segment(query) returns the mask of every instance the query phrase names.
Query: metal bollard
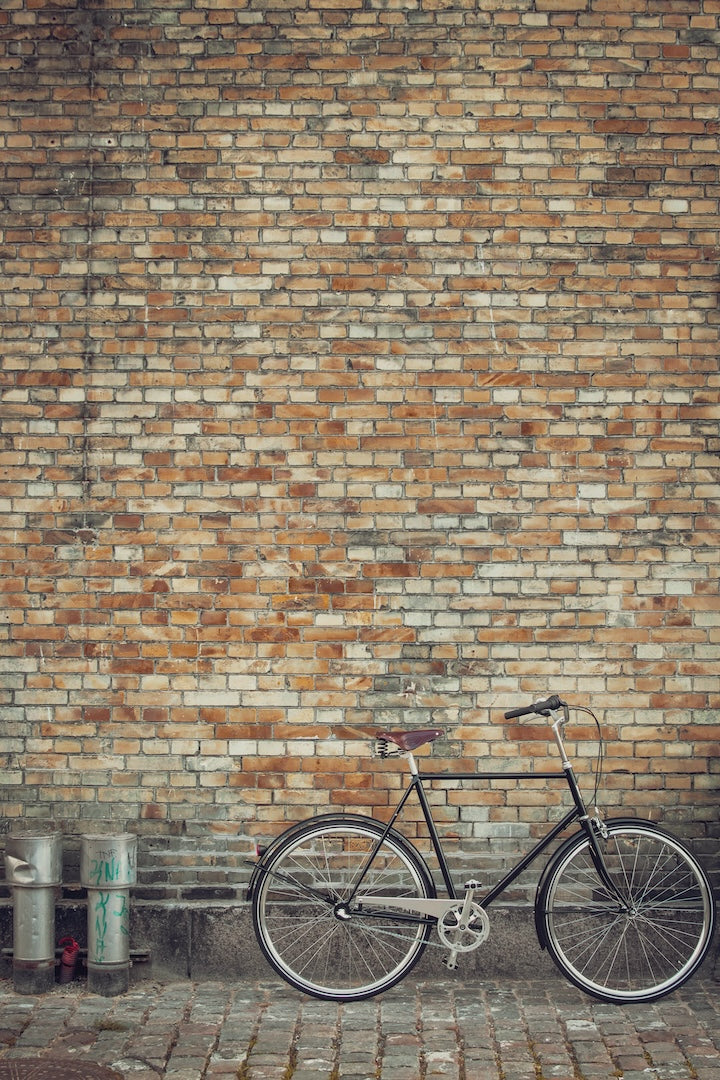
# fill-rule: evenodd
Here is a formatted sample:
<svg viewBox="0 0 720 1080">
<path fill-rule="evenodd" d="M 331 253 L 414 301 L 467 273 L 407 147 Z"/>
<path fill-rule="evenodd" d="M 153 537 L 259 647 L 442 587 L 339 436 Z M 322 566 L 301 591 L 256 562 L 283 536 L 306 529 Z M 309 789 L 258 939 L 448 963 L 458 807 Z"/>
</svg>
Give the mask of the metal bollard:
<svg viewBox="0 0 720 1080">
<path fill-rule="evenodd" d="M 136 879 L 137 836 L 125 833 L 116 835 L 82 835 L 80 868 L 81 882 L 88 892 L 88 989 L 105 996 L 113 996 L 128 990 L 130 965 L 129 950 L 129 892 Z"/>
<path fill-rule="evenodd" d="M 18 993 L 35 994 L 47 992 L 55 984 L 55 898 L 62 879 L 62 839 L 59 833 L 46 829 L 34 831 L 30 830 L 8 836 L 5 854 L 6 879 L 13 891 L 13 972 L 14 988 Z"/>
</svg>

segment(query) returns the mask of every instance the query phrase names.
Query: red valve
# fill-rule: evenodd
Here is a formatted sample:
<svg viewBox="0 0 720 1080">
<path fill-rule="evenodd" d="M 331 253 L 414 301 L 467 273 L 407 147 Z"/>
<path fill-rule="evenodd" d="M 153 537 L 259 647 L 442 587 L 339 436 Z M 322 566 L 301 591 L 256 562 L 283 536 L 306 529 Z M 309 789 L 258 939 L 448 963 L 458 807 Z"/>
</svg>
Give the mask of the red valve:
<svg viewBox="0 0 720 1080">
<path fill-rule="evenodd" d="M 78 960 L 80 948 L 79 944 L 71 937 L 64 937 L 59 940 L 59 946 L 64 947 L 61 959 L 59 981 L 62 984 L 70 983 L 74 978 Z"/>
</svg>

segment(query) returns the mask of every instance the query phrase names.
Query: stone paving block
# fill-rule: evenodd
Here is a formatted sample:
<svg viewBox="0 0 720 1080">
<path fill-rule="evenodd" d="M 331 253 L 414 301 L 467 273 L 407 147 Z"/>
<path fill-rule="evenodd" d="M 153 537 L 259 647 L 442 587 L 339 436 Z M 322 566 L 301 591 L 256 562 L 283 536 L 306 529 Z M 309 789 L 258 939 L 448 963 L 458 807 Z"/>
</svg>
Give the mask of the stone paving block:
<svg viewBox="0 0 720 1080">
<path fill-rule="evenodd" d="M 667 1003 L 622 1008 L 593 1001 L 573 992 L 563 995 L 539 982 L 469 984 L 449 979 L 440 982 L 409 981 L 382 998 L 344 1005 L 307 1000 L 283 985 L 268 983 L 237 986 L 203 982 L 136 987 L 111 1002 L 90 994 L 78 984 L 27 1000 L 16 995 L 9 984 L 0 982 L 0 1061 L 29 1060 L 72 1052 L 76 1059 L 103 1065 L 131 1080 L 329 1080 L 609 1080 L 720 1080 L 720 1007 L 717 983 L 694 982 L 691 993 L 679 992 Z"/>
</svg>

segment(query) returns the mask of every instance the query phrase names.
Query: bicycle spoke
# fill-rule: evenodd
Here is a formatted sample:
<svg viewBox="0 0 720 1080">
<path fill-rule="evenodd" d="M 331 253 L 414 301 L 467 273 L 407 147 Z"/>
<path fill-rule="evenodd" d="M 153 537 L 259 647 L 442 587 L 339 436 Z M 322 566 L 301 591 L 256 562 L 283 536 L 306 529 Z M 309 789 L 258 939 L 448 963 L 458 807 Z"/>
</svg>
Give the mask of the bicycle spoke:
<svg viewBox="0 0 720 1080">
<path fill-rule="evenodd" d="M 315 996 L 347 1000 L 369 996 L 391 985 L 404 975 L 423 952 L 431 923 L 384 912 L 360 913 L 344 906 L 362 879 L 363 895 L 433 896 L 432 883 L 418 856 L 399 839 L 386 837 L 378 848 L 384 829 L 376 823 L 334 819 L 326 825 L 309 823 L 308 828 L 294 833 L 276 850 L 254 897 L 253 915 L 259 942 L 274 967 L 295 986 Z"/>
<path fill-rule="evenodd" d="M 552 956 L 570 979 L 588 991 L 610 1000 L 651 1000 L 670 991 L 690 976 L 705 956 L 711 938 L 714 912 L 710 887 L 698 866 L 680 843 L 647 822 L 634 825 L 612 827 L 606 843 L 602 845 L 605 868 L 617 891 L 612 895 L 596 873 L 587 839 L 579 838 L 568 846 L 568 853 L 551 877 L 544 892 L 543 909 Z"/>
</svg>

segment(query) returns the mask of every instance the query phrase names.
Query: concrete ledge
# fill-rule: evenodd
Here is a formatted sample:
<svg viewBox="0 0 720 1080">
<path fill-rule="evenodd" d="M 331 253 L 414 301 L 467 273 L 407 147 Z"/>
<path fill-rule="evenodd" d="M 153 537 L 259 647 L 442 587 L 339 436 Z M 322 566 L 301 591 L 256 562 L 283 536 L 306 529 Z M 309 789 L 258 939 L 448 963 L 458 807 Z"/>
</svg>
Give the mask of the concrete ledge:
<svg viewBox="0 0 720 1080">
<path fill-rule="evenodd" d="M 137 901 L 131 904 L 130 936 L 132 950 L 150 953 L 150 961 L 133 964 L 133 982 L 147 978 L 168 979 L 186 978 L 200 979 L 221 977 L 226 980 L 252 980 L 275 976 L 258 947 L 253 930 L 250 907 L 246 902 L 180 904 Z M 560 977 L 552 961 L 539 945 L 535 930 L 533 911 L 529 905 L 516 906 L 495 906 L 490 909 L 490 937 L 478 950 L 459 956 L 458 978 L 549 978 Z M 87 942 L 86 909 L 84 904 L 60 900 L 56 907 L 56 940 L 70 934 L 83 945 Z M 448 973 L 442 962 L 447 950 L 432 946 L 433 937 L 417 970 L 418 975 L 447 977 Z M 4 949 L 12 946 L 12 907 L 9 901 L 0 901 L 0 940 Z M 703 969 L 720 982 L 720 952 L 716 943 Z M 5 959 L 3 975 L 10 975 L 10 962 Z"/>
<path fill-rule="evenodd" d="M 131 904 L 130 934 L 132 950 L 149 951 L 151 961 L 134 965 L 133 979 L 189 977 L 195 979 L 221 976 L 225 978 L 256 979 L 274 974 L 257 945 L 252 925 L 251 911 L 247 903 L 228 903 L 162 904 L 139 901 Z M 551 974 L 555 967 L 540 948 L 535 933 L 532 908 L 498 908 L 490 913 L 491 936 L 477 951 L 460 957 L 460 971 L 468 976 L 495 975 L 505 977 Z M 87 942 L 86 906 L 61 900 L 56 907 L 56 940 L 70 934 L 83 945 Z M 12 908 L 10 902 L 0 902 L 0 938 L 3 949 L 12 947 Z M 446 949 L 429 946 L 417 972 L 448 972 L 441 963 Z"/>
<path fill-rule="evenodd" d="M 261 978 L 273 973 L 256 943 L 249 906 L 203 905 L 174 909 L 138 904 L 134 911 L 133 940 L 140 947 L 147 945 L 153 950 L 152 966 L 154 971 L 165 968 L 179 975 L 182 967 L 191 978 L 234 975 L 240 978 Z M 478 977 L 491 973 L 500 977 L 539 975 L 554 971 L 554 965 L 540 949 L 535 932 L 532 909 L 499 909 L 491 915 L 491 933 L 487 942 L 476 951 L 460 958 L 461 972 Z M 448 975 L 441 958 L 447 953 L 444 948 L 428 947 L 418 973 L 434 971 Z"/>
</svg>

